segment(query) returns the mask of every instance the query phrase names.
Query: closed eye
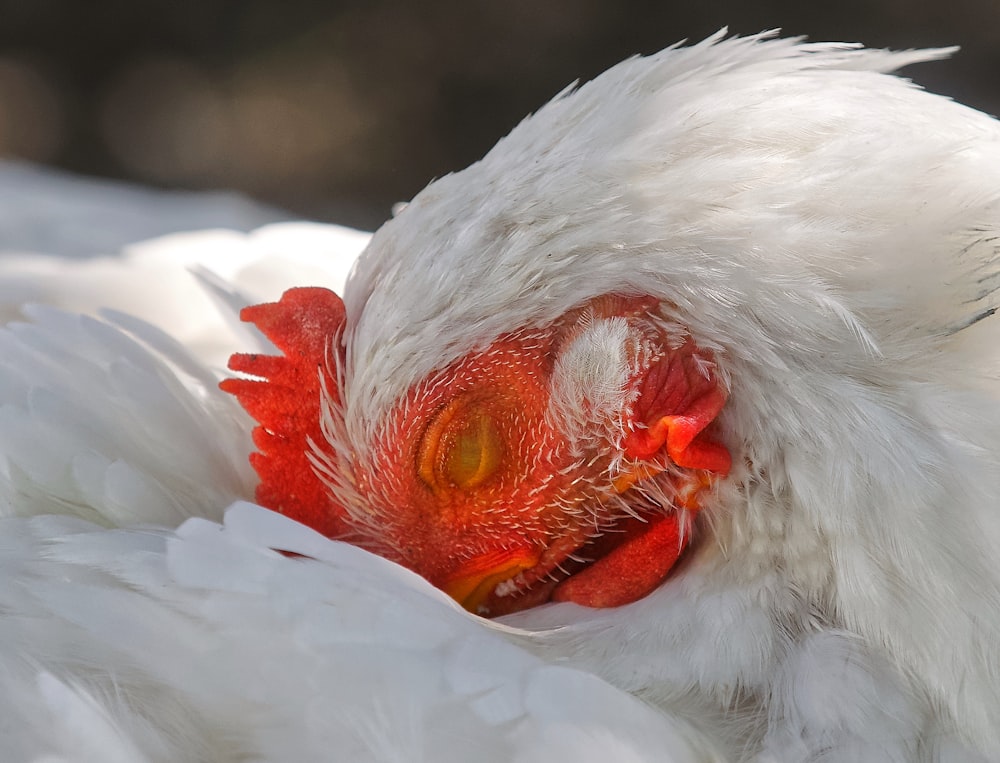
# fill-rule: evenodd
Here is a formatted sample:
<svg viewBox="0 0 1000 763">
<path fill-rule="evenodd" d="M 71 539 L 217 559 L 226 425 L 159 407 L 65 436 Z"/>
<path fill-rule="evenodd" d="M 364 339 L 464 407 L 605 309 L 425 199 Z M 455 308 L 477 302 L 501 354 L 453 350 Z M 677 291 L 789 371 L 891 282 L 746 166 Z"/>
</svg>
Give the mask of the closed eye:
<svg viewBox="0 0 1000 763">
<path fill-rule="evenodd" d="M 498 472 L 504 460 L 506 449 L 502 432 L 491 406 L 490 398 L 467 393 L 458 397 L 442 408 L 428 424 L 418 449 L 417 458 L 417 471 L 423 482 L 435 492 L 454 488 L 472 490 L 484 484 Z"/>
</svg>

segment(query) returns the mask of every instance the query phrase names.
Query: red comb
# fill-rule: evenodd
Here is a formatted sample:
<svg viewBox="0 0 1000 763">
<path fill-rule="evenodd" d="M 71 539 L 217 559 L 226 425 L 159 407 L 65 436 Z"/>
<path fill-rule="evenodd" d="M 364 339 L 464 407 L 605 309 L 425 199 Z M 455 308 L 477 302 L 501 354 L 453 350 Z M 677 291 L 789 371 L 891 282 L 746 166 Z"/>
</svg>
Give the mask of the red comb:
<svg viewBox="0 0 1000 763">
<path fill-rule="evenodd" d="M 334 500 L 309 461 L 310 442 L 323 443 L 320 421 L 322 386 L 321 375 L 341 349 L 333 343 L 338 340 L 346 320 L 345 307 L 339 296 L 324 288 L 291 288 L 276 302 L 247 307 L 240 312 L 241 319 L 256 325 L 284 355 L 278 356 L 244 353 L 232 354 L 228 368 L 259 378 L 255 379 L 231 378 L 219 383 L 222 390 L 233 395 L 259 424 L 253 431 L 253 440 L 259 451 L 250 455 L 250 463 L 261 478 L 255 496 L 258 503 L 295 519 L 328 536 L 344 535 L 344 510 Z M 327 385 L 330 393 L 337 394 L 336 385 Z"/>
</svg>

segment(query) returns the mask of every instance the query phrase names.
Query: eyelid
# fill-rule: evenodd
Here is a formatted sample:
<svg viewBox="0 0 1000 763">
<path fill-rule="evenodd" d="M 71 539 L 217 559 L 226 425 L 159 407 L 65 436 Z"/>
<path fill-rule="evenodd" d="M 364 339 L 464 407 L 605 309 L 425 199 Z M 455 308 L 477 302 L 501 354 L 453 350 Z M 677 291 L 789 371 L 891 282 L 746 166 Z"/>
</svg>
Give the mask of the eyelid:
<svg viewBox="0 0 1000 763">
<path fill-rule="evenodd" d="M 426 428 L 418 448 L 416 463 L 418 475 L 424 483 L 436 492 L 454 488 L 470 490 L 482 485 L 498 471 L 504 458 L 504 445 L 500 429 L 490 411 L 490 399 L 466 393 L 451 401 L 435 414 Z"/>
<path fill-rule="evenodd" d="M 480 408 L 465 420 L 465 425 L 455 435 L 444 461 L 446 472 L 454 484 L 463 489 L 472 489 L 482 484 L 496 472 L 502 458 L 502 444 L 495 420 L 487 412 Z"/>
</svg>

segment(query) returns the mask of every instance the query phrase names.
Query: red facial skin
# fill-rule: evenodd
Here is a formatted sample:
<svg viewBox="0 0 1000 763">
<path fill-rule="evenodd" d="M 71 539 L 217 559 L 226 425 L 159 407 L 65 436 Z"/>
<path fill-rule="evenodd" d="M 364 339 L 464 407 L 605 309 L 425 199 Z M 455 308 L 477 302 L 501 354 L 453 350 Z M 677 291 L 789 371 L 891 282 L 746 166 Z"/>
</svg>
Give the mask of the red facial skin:
<svg viewBox="0 0 1000 763">
<path fill-rule="evenodd" d="M 661 352 L 633 382 L 638 394 L 629 414 L 634 427 L 620 443 L 607 442 L 594 453 L 576 453 L 549 410 L 549 383 L 560 347 L 578 328 L 582 307 L 547 329 L 503 335 L 483 351 L 468 354 L 412 388 L 387 415 L 363 463 L 339 464 L 369 516 L 360 542 L 419 573 L 473 611 L 493 617 L 556 599 L 597 607 L 616 606 L 641 598 L 662 582 L 690 540 L 690 515 L 698 509 L 697 493 L 730 468 L 729 452 L 705 433 L 727 398 L 712 374 L 710 361 L 691 341 Z M 256 323 L 285 356 L 234 355 L 229 367 L 267 380 L 230 379 L 222 383 L 260 423 L 253 436 L 260 451 L 251 459 L 261 478 L 256 500 L 336 538 L 357 529 L 318 476 L 307 454 L 311 443 L 324 443 L 320 423 L 321 374 L 330 367 L 329 353 L 337 351 L 344 321 L 343 305 L 335 294 L 319 288 L 289 290 L 278 303 L 247 308 L 241 317 Z M 585 306 L 589 313 L 638 321 L 657 304 L 653 300 L 610 295 Z M 651 505 L 635 487 L 654 477 L 675 495 L 675 507 Z M 617 447 L 626 470 L 611 474 Z M 620 508 L 623 500 L 643 518 L 637 520 Z"/>
</svg>

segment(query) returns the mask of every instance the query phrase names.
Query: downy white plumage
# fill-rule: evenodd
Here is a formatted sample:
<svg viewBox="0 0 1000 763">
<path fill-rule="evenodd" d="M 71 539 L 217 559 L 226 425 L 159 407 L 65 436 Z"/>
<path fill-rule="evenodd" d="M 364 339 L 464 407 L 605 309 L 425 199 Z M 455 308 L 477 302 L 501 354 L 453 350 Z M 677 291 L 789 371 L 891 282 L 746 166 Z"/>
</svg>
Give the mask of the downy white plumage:
<svg viewBox="0 0 1000 763">
<path fill-rule="evenodd" d="M 412 574 L 260 509 L 231 502 L 251 496 L 249 418 L 215 387 L 225 353 L 266 348 L 262 339 L 187 302 L 199 289 L 217 296 L 220 316 L 245 299 L 274 298 L 246 282 L 262 240 L 289 257 L 308 238 L 318 253 L 361 247 L 321 228 L 272 228 L 231 241 L 238 252 L 225 264 L 184 236 L 116 261 L 49 264 L 0 260 L 1 307 L 23 317 L 0 332 L 0 513 L 0 719 L 9 759 L 532 760 L 570 754 L 581 760 L 970 761 L 1000 759 L 1000 574 L 992 557 L 1000 539 L 1000 417 L 995 310 L 1000 232 L 1000 125 L 885 73 L 943 52 L 894 53 L 762 38 L 716 38 L 626 62 L 546 105 L 469 169 L 434 182 L 373 236 L 343 288 L 348 314 L 343 391 L 348 450 L 362 461 L 384 414 L 415 382 L 513 329 L 544 326 L 591 298 L 610 293 L 653 295 L 669 320 L 712 351 L 729 396 L 717 429 L 733 457 L 733 471 L 706 496 L 687 561 L 651 596 L 603 611 L 553 603 L 491 623 L 467 614 Z M 285 281 L 336 288 L 349 256 L 334 263 L 317 256 L 305 273 L 288 264 Z M 160 329 L 115 312 L 101 320 L 18 304 L 21 288 L 32 297 L 86 313 L 105 305 L 127 309 Z M 179 286 L 149 295 L 150 261 Z M 222 276 L 184 274 L 193 261 Z"/>
</svg>

